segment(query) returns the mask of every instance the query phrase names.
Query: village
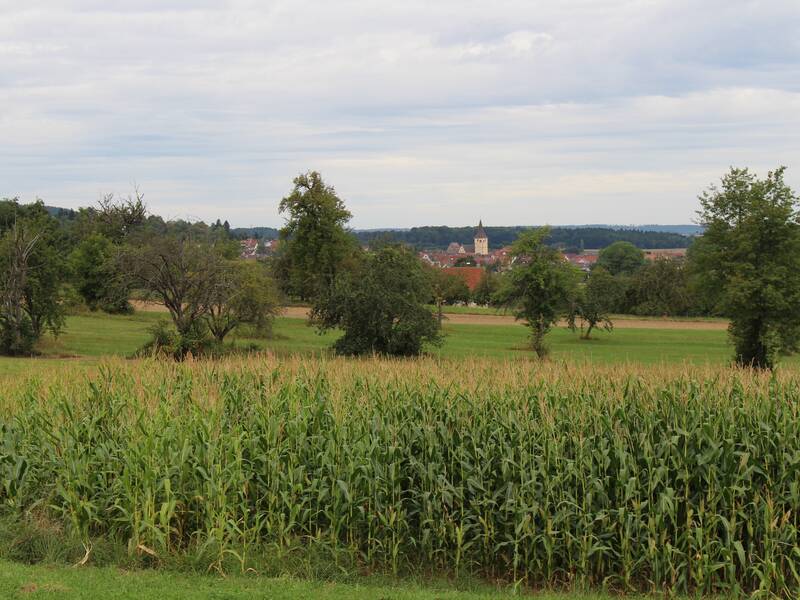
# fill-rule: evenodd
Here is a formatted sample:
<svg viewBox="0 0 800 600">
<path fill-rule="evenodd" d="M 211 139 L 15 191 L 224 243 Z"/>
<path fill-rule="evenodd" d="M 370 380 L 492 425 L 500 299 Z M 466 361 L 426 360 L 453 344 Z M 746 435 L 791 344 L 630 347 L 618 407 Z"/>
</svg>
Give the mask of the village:
<svg viewBox="0 0 800 600">
<path fill-rule="evenodd" d="M 432 267 L 443 269 L 463 280 L 472 293 L 477 288 L 485 272 L 502 272 L 511 266 L 511 245 L 491 249 L 490 240 L 481 220 L 474 232 L 473 244 L 463 244 L 455 241 L 450 243 L 445 250 L 435 249 L 419 250 L 417 254 L 422 262 Z M 279 240 L 275 239 L 262 240 L 255 238 L 241 240 L 241 251 L 240 258 L 247 260 L 264 260 L 274 255 L 278 248 Z M 563 259 L 584 272 L 589 272 L 596 263 L 601 249 L 587 249 L 580 252 L 562 252 Z M 650 261 L 661 259 L 683 259 L 686 255 L 686 248 L 670 248 L 666 249 L 644 249 L 644 258 Z"/>
</svg>

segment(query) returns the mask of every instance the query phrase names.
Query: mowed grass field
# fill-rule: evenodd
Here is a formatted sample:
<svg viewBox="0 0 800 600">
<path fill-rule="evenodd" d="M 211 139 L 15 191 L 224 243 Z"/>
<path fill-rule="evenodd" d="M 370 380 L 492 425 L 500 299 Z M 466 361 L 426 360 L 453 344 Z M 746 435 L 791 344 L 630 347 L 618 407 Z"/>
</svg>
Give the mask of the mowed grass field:
<svg viewBox="0 0 800 600">
<path fill-rule="evenodd" d="M 634 363 L 647 364 L 675 363 L 724 365 L 730 361 L 731 350 L 725 329 L 694 328 L 689 321 L 686 328 L 676 328 L 674 322 L 665 321 L 663 329 L 649 323 L 647 328 L 619 327 L 612 332 L 597 331 L 591 340 L 583 340 L 575 333 L 563 327 L 555 328 L 548 337 L 552 359 L 559 361 L 586 361 L 604 364 Z M 0 358 L 0 375 L 90 365 L 103 356 L 130 356 L 149 339 L 149 327 L 167 316 L 163 312 L 139 311 L 131 316 L 113 316 L 97 313 L 68 317 L 65 329 L 57 339 L 47 338 L 40 345 L 41 355 L 35 359 Z M 536 360 L 528 345 L 528 329 L 519 324 L 453 323 L 444 322 L 445 341 L 441 347 L 428 349 L 429 354 L 443 358 L 463 359 L 469 357 L 510 360 Z M 272 338 L 256 339 L 233 335 L 228 340 L 238 345 L 268 350 L 280 355 L 327 353 L 338 333 L 332 332 L 321 335 L 302 318 L 282 316 L 276 320 Z M 799 364 L 795 356 L 783 360 L 783 365 Z"/>
</svg>

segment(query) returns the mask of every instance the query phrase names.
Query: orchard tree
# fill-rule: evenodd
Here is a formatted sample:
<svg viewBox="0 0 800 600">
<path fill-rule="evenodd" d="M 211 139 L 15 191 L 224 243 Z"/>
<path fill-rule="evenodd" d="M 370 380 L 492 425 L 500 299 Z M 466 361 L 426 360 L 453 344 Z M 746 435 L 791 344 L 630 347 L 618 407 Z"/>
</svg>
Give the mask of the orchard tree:
<svg viewBox="0 0 800 600">
<path fill-rule="evenodd" d="M 631 275 L 637 270 L 645 264 L 644 252 L 629 242 L 623 241 L 619 241 L 613 243 L 600 251 L 596 266 L 605 268 L 611 275 Z"/>
<path fill-rule="evenodd" d="M 222 344 L 227 335 L 242 325 L 246 324 L 252 326 L 257 334 L 264 335 L 270 331 L 272 323 L 280 308 L 279 296 L 275 284 L 262 263 L 240 261 L 226 261 L 219 273 L 218 279 L 212 286 L 207 312 L 204 317 L 209 330 L 218 343 Z"/>
<path fill-rule="evenodd" d="M 784 181 L 783 166 L 760 179 L 746 169 L 733 168 L 722 178 L 720 186 L 712 186 L 700 196 L 701 209 L 698 213 L 705 232 L 694 243 L 690 250 L 690 264 L 702 290 L 718 310 L 730 318 L 729 332 L 735 347 L 735 360 L 740 365 L 763 369 L 774 367 L 778 355 L 791 353 L 797 349 L 800 332 L 800 222 L 798 216 L 798 197 Z"/>
<path fill-rule="evenodd" d="M 501 275 L 488 269 L 485 269 L 473 293 L 473 299 L 477 304 L 484 305 L 489 305 L 493 302 L 493 298 L 500 286 Z"/>
<path fill-rule="evenodd" d="M 120 267 L 126 275 L 130 284 L 145 291 L 149 297 L 159 301 L 167 308 L 179 336 L 186 339 L 201 339 L 204 326 L 202 317 L 207 314 L 223 269 L 224 258 L 219 249 L 206 243 L 182 239 L 171 236 L 160 236 L 145 242 L 132 244 L 124 248 L 120 255 Z"/>
<path fill-rule="evenodd" d="M 436 318 L 426 305 L 432 294 L 430 279 L 417 257 L 410 250 L 397 246 L 383 246 L 373 253 L 363 255 L 354 268 L 339 272 L 325 301 L 315 306 L 312 312 L 312 320 L 322 332 L 336 327 L 345 333 L 333 344 L 337 354 L 352 355 L 379 354 L 409 356 L 421 354 L 425 344 L 437 344 L 441 343 L 440 329 Z"/>
<path fill-rule="evenodd" d="M 561 317 L 569 317 L 576 292 L 577 274 L 573 267 L 566 262 L 559 251 L 545 244 L 545 240 L 549 234 L 549 228 L 542 228 L 537 230 L 521 234 L 512 246 L 512 268 L 504 275 L 502 284 L 496 295 L 497 303 L 511 309 L 517 319 L 525 321 L 531 329 L 531 340 L 532 348 L 540 358 L 544 358 L 548 351 L 544 338 Z"/>
<path fill-rule="evenodd" d="M 460 277 L 443 269 L 435 267 L 426 267 L 430 280 L 433 302 L 437 310 L 437 317 L 440 327 L 443 319 L 443 305 L 447 304 L 450 305 L 460 302 L 465 302 L 469 300 L 470 292 L 466 282 Z"/>
<path fill-rule="evenodd" d="M 589 273 L 585 284 L 580 290 L 574 305 L 575 310 L 570 319 L 570 323 L 574 329 L 576 320 L 580 320 L 581 338 L 590 340 L 592 329 L 601 328 L 607 331 L 613 330 L 612 313 L 619 304 L 624 293 L 622 283 L 601 266 L 595 268 Z M 587 325 L 584 333 L 584 323 Z"/>
<path fill-rule="evenodd" d="M 344 229 L 352 216 L 332 187 L 325 184 L 319 173 L 313 171 L 294 178 L 294 190 L 280 202 L 279 211 L 287 215 L 287 220 L 279 235 L 280 242 L 276 270 L 284 291 L 305 300 L 314 299 L 326 293 L 338 272 L 353 255 L 356 246 L 355 239 Z"/>
</svg>

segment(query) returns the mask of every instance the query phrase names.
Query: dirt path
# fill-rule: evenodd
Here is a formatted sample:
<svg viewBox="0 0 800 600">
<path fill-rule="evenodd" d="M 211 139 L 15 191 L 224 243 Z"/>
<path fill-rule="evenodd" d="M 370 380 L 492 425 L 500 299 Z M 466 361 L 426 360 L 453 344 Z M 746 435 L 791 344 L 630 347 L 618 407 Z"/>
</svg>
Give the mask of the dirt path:
<svg viewBox="0 0 800 600">
<path fill-rule="evenodd" d="M 678 318 L 653 318 L 649 319 L 630 317 L 614 318 L 614 327 L 620 329 L 659 329 L 682 330 L 726 330 L 728 325 L 727 321 L 713 320 L 682 320 Z M 510 315 L 472 314 L 445 314 L 447 324 L 504 325 L 520 324 Z M 136 310 L 155 312 L 166 312 L 166 308 L 160 304 L 151 302 L 131 301 Z M 291 306 L 284 308 L 282 315 L 291 318 L 307 318 L 309 309 L 306 307 Z"/>
<path fill-rule="evenodd" d="M 687 330 L 724 330 L 728 327 L 726 321 L 704 321 L 663 318 L 646 319 L 631 317 L 614 318 L 614 327 L 622 329 L 664 329 Z M 520 324 L 510 315 L 472 314 L 445 314 L 446 323 L 453 324 L 502 325 Z M 306 318 L 308 314 L 307 307 L 285 307 L 284 316 L 292 318 Z"/>
<path fill-rule="evenodd" d="M 135 311 L 150 312 L 168 312 L 164 305 L 156 302 L 137 300 L 131 300 L 131 304 Z"/>
</svg>

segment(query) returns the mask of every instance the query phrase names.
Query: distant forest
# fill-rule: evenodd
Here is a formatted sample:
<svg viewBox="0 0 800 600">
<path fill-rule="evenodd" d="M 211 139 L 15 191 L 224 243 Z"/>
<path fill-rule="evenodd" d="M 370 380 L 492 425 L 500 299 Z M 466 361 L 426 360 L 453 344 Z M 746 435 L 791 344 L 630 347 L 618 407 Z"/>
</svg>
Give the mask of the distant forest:
<svg viewBox="0 0 800 600">
<path fill-rule="evenodd" d="M 560 227 L 552 229 L 550 239 L 551 243 L 568 251 L 579 251 L 583 249 L 597 249 L 605 247 L 617 241 L 628 241 L 640 248 L 658 249 L 671 248 L 687 248 L 691 241 L 691 237 L 672 232 L 639 230 L 626 228 L 592 227 Z M 424 226 L 412 228 L 408 230 L 374 230 L 353 232 L 362 244 L 368 244 L 377 239 L 401 242 L 413 246 L 418 249 L 443 250 L 452 242 L 472 245 L 475 227 Z M 532 227 L 516 226 L 514 227 L 485 227 L 492 248 L 497 248 L 511 244 L 521 232 Z M 278 237 L 278 229 L 265 227 L 254 227 L 250 228 L 231 228 L 231 236 L 241 239 L 252 237 L 262 239 L 273 239 Z"/>
<path fill-rule="evenodd" d="M 570 251 L 578 252 L 584 249 L 597 249 L 605 247 L 617 241 L 628 241 L 640 248 L 659 249 L 688 247 L 693 237 L 673 232 L 635 229 L 627 227 L 577 226 L 573 227 L 555 227 L 551 229 L 550 243 Z M 410 245 L 418 249 L 443 250 L 452 242 L 472 245 L 475 227 L 424 226 L 403 230 L 373 230 L 353 232 L 362 244 L 368 244 L 376 239 L 396 241 Z M 492 249 L 509 245 L 517 238 L 520 232 L 532 228 L 529 226 L 516 226 L 512 227 L 485 227 Z M 274 239 L 278 237 L 279 229 L 270 227 L 252 227 L 248 228 L 230 228 L 230 235 L 237 239 L 253 238 L 266 239 Z M 74 210 L 55 207 L 46 207 L 49 213 L 62 220 L 74 219 L 78 213 Z"/>
<path fill-rule="evenodd" d="M 555 227 L 551 229 L 550 244 L 564 248 L 568 251 L 579 251 L 583 249 L 597 249 L 605 247 L 617 241 L 628 241 L 640 248 L 659 249 L 688 247 L 692 238 L 681 234 L 661 231 L 647 231 L 632 229 L 617 229 L 597 227 Z M 389 239 L 405 243 L 420 249 L 445 249 L 450 242 L 472 245 L 475 227 L 426 226 L 413 228 L 409 230 L 383 231 L 365 231 L 354 232 L 363 244 L 375 239 Z M 516 226 L 514 227 L 485 227 L 491 248 L 496 248 L 512 244 L 521 232 L 532 227 Z"/>
</svg>

